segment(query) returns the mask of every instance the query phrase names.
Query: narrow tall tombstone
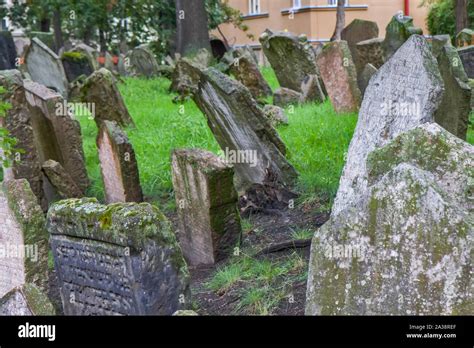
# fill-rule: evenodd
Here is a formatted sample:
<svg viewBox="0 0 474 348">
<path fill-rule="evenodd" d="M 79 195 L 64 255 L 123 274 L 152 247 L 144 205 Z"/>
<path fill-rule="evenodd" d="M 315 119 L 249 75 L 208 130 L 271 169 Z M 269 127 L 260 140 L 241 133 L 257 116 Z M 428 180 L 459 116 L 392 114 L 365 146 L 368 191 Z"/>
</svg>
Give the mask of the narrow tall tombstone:
<svg viewBox="0 0 474 348">
<path fill-rule="evenodd" d="M 32 39 L 31 44 L 28 48 L 25 54 L 25 64 L 26 70 L 32 80 L 41 84 L 60 93 L 64 98 L 68 98 L 68 83 L 65 71 L 60 57 L 36 37 Z"/>
<path fill-rule="evenodd" d="M 103 121 L 100 127 L 97 139 L 97 145 L 103 181 L 104 183 L 106 203 L 127 202 L 139 202 L 143 201 L 143 196 L 139 178 L 139 173 L 134 150 L 126 134 L 117 123 L 109 121 Z"/>
<path fill-rule="evenodd" d="M 96 199 L 73 199 L 58 202 L 48 211 L 47 226 L 50 236 L 54 261 L 60 284 L 60 292 L 65 315 L 171 315 L 177 310 L 190 308 L 189 274 L 179 246 L 170 224 L 158 208 L 146 203 L 119 203 L 107 206 L 99 204 Z"/>
<path fill-rule="evenodd" d="M 14 42 L 11 33 L 8 31 L 0 31 L 0 70 L 6 70 L 15 69 L 17 55 Z"/>
<path fill-rule="evenodd" d="M 172 176 L 179 221 L 178 238 L 186 261 L 191 265 L 210 265 L 230 255 L 239 243 L 241 235 L 240 217 L 237 206 L 238 196 L 233 184 L 234 171 L 232 166 L 225 163 L 223 159 L 207 151 L 196 149 L 174 150 L 172 157 Z"/>
<path fill-rule="evenodd" d="M 474 79 L 474 45 L 470 46 L 469 46 L 458 49 L 458 53 L 461 59 L 466 73 L 470 79 Z"/>
<path fill-rule="evenodd" d="M 411 35 L 422 35 L 422 29 L 414 27 L 413 22 L 413 18 L 409 16 L 405 16 L 401 11 L 393 16 L 386 28 L 386 32 L 385 39 L 383 43 L 385 57 L 385 61 L 388 61 L 392 56 L 403 44 Z"/>
<path fill-rule="evenodd" d="M 276 131 L 271 126 L 247 89 L 237 81 L 212 68 L 201 70 L 197 68 L 196 73 L 199 78 L 199 87 L 194 96 L 194 100 L 202 112 L 206 115 L 209 126 L 222 150 L 235 158 L 236 182 L 239 191 L 243 191 L 255 183 L 263 184 L 266 178 L 271 177 L 279 184 L 292 186 L 297 176 L 297 172 L 285 158 L 286 148 Z"/>
<path fill-rule="evenodd" d="M 102 122 L 107 120 L 117 122 L 121 127 L 130 126 L 134 126 L 134 123 L 125 104 L 111 72 L 105 68 L 101 68 L 89 76 L 82 87 L 80 99 L 85 103 L 92 103 L 95 107 L 95 121 L 99 128 Z"/>
<path fill-rule="evenodd" d="M 345 41 L 335 41 L 324 46 L 323 50 L 317 59 L 317 63 L 328 94 L 336 112 L 354 112 L 358 110 L 361 100 L 361 94 L 357 82 L 357 74 L 348 45 Z"/>
<path fill-rule="evenodd" d="M 147 45 L 140 45 L 132 50 L 128 53 L 125 59 L 126 62 L 125 67 L 130 75 L 137 76 L 142 76 L 148 78 L 158 75 L 159 70 L 158 63 L 152 51 L 148 47 Z"/>
<path fill-rule="evenodd" d="M 367 192 L 368 187 L 366 161 L 368 154 L 372 151 L 386 144 L 400 134 L 426 122 L 433 122 L 435 113 L 441 102 L 444 92 L 444 84 L 438 68 L 438 64 L 430 49 L 429 45 L 423 37 L 414 34 L 407 41 L 394 55 L 388 62 L 384 64 L 372 78 L 366 90 L 355 132 L 348 151 L 347 159 L 333 207 L 332 215 L 336 215 Z"/>
</svg>

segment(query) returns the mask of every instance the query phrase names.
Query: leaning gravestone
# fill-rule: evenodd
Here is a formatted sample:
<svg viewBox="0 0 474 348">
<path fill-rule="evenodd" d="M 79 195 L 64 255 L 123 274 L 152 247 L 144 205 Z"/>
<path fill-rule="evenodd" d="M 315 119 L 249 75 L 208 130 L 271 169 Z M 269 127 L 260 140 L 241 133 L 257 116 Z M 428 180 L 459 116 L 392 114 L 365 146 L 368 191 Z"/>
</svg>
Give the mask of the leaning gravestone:
<svg viewBox="0 0 474 348">
<path fill-rule="evenodd" d="M 15 66 L 17 55 L 14 42 L 11 33 L 8 31 L 0 31 L 0 70 L 4 70 L 15 69 Z"/>
<path fill-rule="evenodd" d="M 100 127 L 97 139 L 97 145 L 105 193 L 106 203 L 127 202 L 139 202 L 143 201 L 142 190 L 140 184 L 138 167 L 133 148 L 126 134 L 117 123 L 109 121 L 103 121 Z"/>
<path fill-rule="evenodd" d="M 369 188 L 338 215 L 332 217 L 315 235 L 312 242 L 308 281 L 306 308 L 306 315 L 469 315 L 473 312 L 472 291 L 472 261 L 474 230 L 472 195 L 474 187 L 474 147 L 453 135 L 434 123 L 426 123 L 400 135 L 387 145 L 372 152 L 367 159 Z"/>
<path fill-rule="evenodd" d="M 65 71 L 60 58 L 49 48 L 35 36 L 32 41 L 25 54 L 25 64 L 26 70 L 33 81 L 40 83 L 60 93 L 66 99 L 68 95 L 68 83 Z"/>
<path fill-rule="evenodd" d="M 51 236 L 51 245 L 55 266 L 61 286 L 60 291 L 65 315 L 171 315 L 177 310 L 187 308 L 190 303 L 189 276 L 181 251 L 169 223 L 159 209 L 147 203 L 119 203 L 107 206 L 101 205 L 94 199 L 71 199 L 56 203 L 49 209 L 47 226 Z"/>
<path fill-rule="evenodd" d="M 125 67 L 129 74 L 135 76 L 143 76 L 147 78 L 150 78 L 158 75 L 159 71 L 159 67 L 153 52 L 149 49 L 147 45 L 140 45 L 128 53 L 125 59 Z"/>
<path fill-rule="evenodd" d="M 235 161 L 236 183 L 239 191 L 244 191 L 254 183 L 263 184 L 270 174 L 276 183 L 283 185 L 292 185 L 298 174 L 285 158 L 286 148 L 276 131 L 271 126 L 247 89 L 237 81 L 212 68 L 201 70 L 196 67 L 196 73 L 199 78 L 199 88 L 194 95 L 194 100 L 202 112 L 206 115 L 209 126 L 221 148 L 226 154 L 230 151 L 235 155 L 239 155 L 240 160 Z"/>
<path fill-rule="evenodd" d="M 348 45 L 345 41 L 335 41 L 325 45 L 322 52 L 317 58 L 317 63 L 319 67 L 320 73 L 329 96 L 336 112 L 354 112 L 358 110 L 361 100 L 361 94 L 357 82 L 357 74 Z"/>
<path fill-rule="evenodd" d="M 179 220 L 179 230 L 178 234 L 179 242 L 186 260 L 191 265 L 210 265 L 230 255 L 239 244 L 241 233 L 240 217 L 237 205 L 238 201 L 238 196 L 233 183 L 234 171 L 232 166 L 225 163 L 223 159 L 207 151 L 196 149 L 174 150 L 172 157 L 172 176 Z"/>
<path fill-rule="evenodd" d="M 470 46 L 469 46 L 459 49 L 458 48 L 458 53 L 462 61 L 465 71 L 469 78 L 473 79 L 474 77 L 474 45 Z"/>
<path fill-rule="evenodd" d="M 83 75 L 87 77 L 92 73 L 94 69 L 92 65 L 91 65 L 87 56 L 79 52 L 64 52 L 61 56 L 61 58 L 66 75 L 69 82 L 74 82 L 78 78 Z"/>
<path fill-rule="evenodd" d="M 95 106 L 95 119 L 96 123 L 99 127 L 102 122 L 106 120 L 117 122 L 122 127 L 135 125 L 129 113 L 111 72 L 105 68 L 101 68 L 88 77 L 81 89 L 80 94 L 81 94 L 80 99 L 85 103 L 93 103 Z"/>
<path fill-rule="evenodd" d="M 332 215 L 336 215 L 367 192 L 367 174 L 366 161 L 368 154 L 375 149 L 385 145 L 396 136 L 421 124 L 433 121 L 435 112 L 440 104 L 444 91 L 442 78 L 439 71 L 437 62 L 431 52 L 428 44 L 424 38 L 414 34 L 394 55 L 391 60 L 384 64 L 372 78 L 366 90 L 355 132 L 348 151 L 347 161 L 340 181 L 340 185 L 333 207 Z"/>
<path fill-rule="evenodd" d="M 69 174 L 63 167 L 60 163 L 53 160 L 48 160 L 42 164 L 42 169 L 50 183 L 56 190 L 60 198 L 64 199 L 67 198 L 80 198 L 84 196 L 84 192 L 78 187 L 74 180 Z"/>
<path fill-rule="evenodd" d="M 385 56 L 385 61 L 388 61 L 392 56 L 403 44 L 411 35 L 422 35 L 422 30 L 413 26 L 413 18 L 408 16 L 404 16 L 401 11 L 395 15 L 389 23 L 386 28 L 386 35 L 384 40 L 383 45 Z"/>
</svg>

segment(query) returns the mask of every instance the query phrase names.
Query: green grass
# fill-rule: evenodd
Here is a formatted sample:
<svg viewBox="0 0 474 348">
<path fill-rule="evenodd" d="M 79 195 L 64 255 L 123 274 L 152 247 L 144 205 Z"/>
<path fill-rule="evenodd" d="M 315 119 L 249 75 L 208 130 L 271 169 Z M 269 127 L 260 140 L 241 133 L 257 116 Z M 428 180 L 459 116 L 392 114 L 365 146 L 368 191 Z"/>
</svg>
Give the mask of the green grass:
<svg viewBox="0 0 474 348">
<path fill-rule="evenodd" d="M 292 239 L 297 240 L 301 240 L 308 239 L 312 238 L 315 232 L 314 230 L 306 229 L 295 229 L 297 230 L 293 230 L 291 234 Z"/>
</svg>

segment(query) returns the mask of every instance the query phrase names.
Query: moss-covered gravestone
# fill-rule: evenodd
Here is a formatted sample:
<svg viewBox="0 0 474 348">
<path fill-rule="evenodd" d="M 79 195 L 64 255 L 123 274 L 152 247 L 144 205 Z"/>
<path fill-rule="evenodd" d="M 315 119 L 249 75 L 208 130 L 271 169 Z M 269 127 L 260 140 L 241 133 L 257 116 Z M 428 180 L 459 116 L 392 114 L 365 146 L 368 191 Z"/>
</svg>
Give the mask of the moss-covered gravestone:
<svg viewBox="0 0 474 348">
<path fill-rule="evenodd" d="M 130 75 L 135 76 L 142 76 L 148 78 L 158 75 L 159 71 L 158 63 L 153 53 L 147 45 L 140 45 L 128 53 L 125 59 L 125 66 L 126 70 Z"/>
<path fill-rule="evenodd" d="M 413 17 L 403 15 L 401 11 L 394 15 L 389 23 L 386 28 L 386 32 L 385 39 L 383 43 L 384 52 L 385 56 L 385 61 L 388 61 L 393 55 L 404 43 L 412 34 L 421 35 L 423 34 L 421 29 L 413 26 Z"/>
<path fill-rule="evenodd" d="M 97 146 L 98 150 L 102 176 L 104 184 L 106 203 L 127 202 L 139 202 L 143 201 L 142 190 L 140 184 L 138 166 L 133 148 L 126 134 L 116 122 L 104 121 L 100 127 L 97 139 Z"/>
<path fill-rule="evenodd" d="M 358 110 L 361 100 L 361 94 L 357 82 L 357 73 L 347 42 L 343 41 L 335 41 L 325 45 L 322 52 L 318 55 L 317 60 L 321 76 L 324 82 L 325 87 L 336 112 L 354 112 Z"/>
<path fill-rule="evenodd" d="M 72 199 L 58 202 L 49 209 L 47 222 L 55 264 L 61 286 L 60 291 L 65 315 L 172 315 L 175 311 L 188 308 L 190 304 L 189 274 L 179 246 L 169 223 L 159 209 L 147 203 L 120 203 L 107 206 L 99 204 L 95 199 Z"/>
<path fill-rule="evenodd" d="M 240 241 L 241 231 L 240 218 L 237 206 L 238 197 L 233 185 L 234 169 L 219 157 L 207 151 L 195 149 L 186 149 L 182 150 L 175 150 L 172 155 L 172 176 L 179 221 L 179 241 L 185 258 L 190 265 L 212 264 L 231 254 Z"/>
<path fill-rule="evenodd" d="M 458 47 L 462 47 L 474 45 L 474 30 L 467 28 L 465 28 L 456 35 L 456 46 Z"/>
<path fill-rule="evenodd" d="M 94 71 L 93 67 L 90 63 L 89 59 L 85 54 L 78 52 L 64 52 L 61 56 L 61 58 L 67 78 L 69 82 L 73 82 L 79 77 L 83 75 L 87 77 Z"/>
<path fill-rule="evenodd" d="M 465 71 L 469 78 L 474 79 L 474 45 L 470 45 L 472 46 L 469 46 L 458 49 L 458 53 L 462 61 Z"/>
<path fill-rule="evenodd" d="M 400 135 L 387 145 L 372 152 L 367 159 L 369 189 L 337 215 L 332 217 L 315 235 L 312 242 L 306 302 L 306 315 L 470 315 L 474 312 L 472 268 L 474 226 L 472 196 L 474 189 L 474 147 L 453 135 L 434 123 L 427 123 Z"/>
<path fill-rule="evenodd" d="M 15 69 L 15 66 L 17 55 L 14 42 L 11 33 L 8 31 L 0 31 L 0 70 L 4 70 Z"/>
<path fill-rule="evenodd" d="M 77 45 L 72 49 L 72 52 L 80 53 L 86 57 L 88 61 L 90 66 L 92 66 L 92 67 L 94 71 L 99 69 L 99 64 L 98 60 L 99 52 L 93 48 L 83 43 L 81 43 Z"/>
</svg>

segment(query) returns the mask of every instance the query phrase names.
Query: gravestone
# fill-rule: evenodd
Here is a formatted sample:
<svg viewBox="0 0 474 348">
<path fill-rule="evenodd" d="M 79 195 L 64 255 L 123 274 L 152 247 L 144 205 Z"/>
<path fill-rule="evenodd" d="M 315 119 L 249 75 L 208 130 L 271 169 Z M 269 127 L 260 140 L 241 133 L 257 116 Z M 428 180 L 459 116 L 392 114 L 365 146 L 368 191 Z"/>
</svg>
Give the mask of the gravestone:
<svg viewBox="0 0 474 348">
<path fill-rule="evenodd" d="M 359 61 L 358 51 L 355 46 L 360 42 L 364 41 L 378 38 L 379 34 L 379 29 L 377 23 L 375 22 L 359 19 L 355 19 L 346 27 L 345 27 L 341 33 L 341 40 L 346 41 L 349 47 L 356 68 L 362 65 L 364 63 Z"/>
<path fill-rule="evenodd" d="M 292 186 L 297 176 L 297 172 L 285 158 L 286 148 L 276 131 L 269 124 L 262 111 L 255 102 L 247 88 L 238 82 L 212 68 L 203 70 L 197 69 L 196 73 L 199 77 L 199 89 L 194 95 L 194 100 L 202 112 L 206 115 L 209 126 L 222 150 L 227 153 L 246 154 L 235 164 L 236 178 L 236 186 L 239 191 L 244 191 L 254 183 L 263 184 L 270 174 L 276 184 Z"/>
<path fill-rule="evenodd" d="M 24 54 L 31 43 L 31 41 L 28 37 L 24 36 L 16 36 L 13 38 L 17 55 L 17 57 L 24 57 Z"/>
<path fill-rule="evenodd" d="M 94 103 L 96 112 L 95 117 L 96 124 L 100 127 L 100 124 L 105 120 L 117 122 L 121 127 L 134 126 L 134 123 L 125 104 L 111 72 L 107 69 L 101 68 L 89 76 L 82 87 L 80 99 L 85 103 Z"/>
<path fill-rule="evenodd" d="M 301 97 L 300 99 L 301 103 L 314 102 L 318 103 L 322 103 L 326 99 L 325 92 L 322 88 L 320 83 L 318 75 L 307 75 L 303 81 L 301 87 Z"/>
<path fill-rule="evenodd" d="M 0 298 L 0 316 L 34 316 L 32 315 L 51 316 L 56 314 L 51 303 L 45 294 L 37 287 L 34 284 L 28 283 L 23 286 L 12 290 L 2 298 Z"/>
<path fill-rule="evenodd" d="M 373 151 L 367 159 L 369 189 L 319 229 L 312 241 L 306 304 L 306 315 L 469 315 L 472 311 L 472 261 L 474 229 L 472 196 L 474 179 L 474 147 L 453 135 L 434 123 L 426 123 L 400 135 L 386 145 Z"/>
<path fill-rule="evenodd" d="M 40 83 L 60 93 L 66 99 L 68 95 L 68 83 L 64 69 L 60 58 L 49 48 L 35 36 L 32 41 L 25 54 L 25 66 L 27 72 L 33 81 Z"/>
<path fill-rule="evenodd" d="M 458 47 L 462 47 L 474 45 L 474 30 L 467 28 L 465 28 L 457 34 L 456 39 L 456 46 Z"/>
<path fill-rule="evenodd" d="M 463 65 L 456 49 L 452 46 L 448 35 L 445 39 L 433 37 L 433 53 L 438 62 L 438 66 L 445 85 L 445 92 L 443 96 L 441 104 L 435 114 L 435 121 L 444 128 L 453 134 L 464 140 L 466 139 L 470 112 L 471 91 L 468 78 L 464 70 Z"/>
<path fill-rule="evenodd" d="M 365 92 L 366 89 L 373 75 L 377 72 L 377 68 L 375 68 L 372 64 L 368 63 L 364 69 L 358 76 L 358 85 L 361 92 L 362 97 L 364 96 Z"/>
<path fill-rule="evenodd" d="M 42 164 L 42 169 L 51 184 L 55 189 L 58 194 L 62 199 L 69 198 L 80 198 L 84 196 L 84 192 L 78 187 L 72 178 L 67 171 L 63 168 L 61 164 L 53 160 L 48 160 Z"/>
<path fill-rule="evenodd" d="M 94 71 L 92 64 L 91 66 L 87 56 L 79 52 L 64 52 L 61 56 L 61 58 L 66 75 L 69 82 L 74 82 L 78 78 L 83 75 L 87 77 Z"/>
<path fill-rule="evenodd" d="M 303 95 L 299 92 L 286 88 L 282 87 L 277 89 L 274 93 L 273 100 L 274 105 L 280 107 L 285 107 L 291 105 L 296 105 L 300 104 L 301 100 L 303 99 Z"/>
<path fill-rule="evenodd" d="M 36 39 L 40 41 L 46 45 L 51 51 L 56 52 L 57 52 L 57 49 L 55 43 L 54 34 L 49 32 L 45 32 L 31 31 L 29 34 L 29 36 L 32 42 L 35 38 Z"/>
<path fill-rule="evenodd" d="M 411 35 L 422 35 L 422 29 L 414 27 L 412 17 L 403 15 L 401 11 L 394 15 L 389 23 L 386 28 L 386 32 L 385 39 L 383 43 L 384 52 L 385 56 L 385 61 L 388 61 L 392 56 L 403 44 Z"/>
<path fill-rule="evenodd" d="M 158 75 L 159 69 L 158 64 L 154 55 L 147 45 L 140 45 L 134 49 L 129 52 L 126 57 L 126 62 L 125 66 L 128 72 L 133 76 L 142 76 L 148 78 L 150 78 Z"/>
<path fill-rule="evenodd" d="M 97 145 L 105 193 L 105 198 L 107 203 L 125 202 L 139 202 L 143 201 L 143 197 L 139 179 L 139 173 L 134 150 L 126 134 L 117 123 L 109 121 L 103 121 L 100 127 L 97 139 Z"/>
<path fill-rule="evenodd" d="M 358 59 L 354 62 L 356 65 L 356 69 L 358 74 L 364 69 L 367 64 L 372 64 L 376 69 L 380 68 L 384 64 L 384 60 L 383 39 L 379 38 L 375 38 L 373 39 L 367 40 L 360 42 L 355 45 L 356 55 Z"/>
<path fill-rule="evenodd" d="M 0 70 L 8 70 L 17 68 L 15 66 L 17 55 L 14 42 L 11 33 L 8 31 L 0 31 Z"/>
<path fill-rule="evenodd" d="M 358 110 L 361 100 L 361 94 L 357 82 L 357 74 L 348 45 L 345 41 L 335 41 L 325 45 L 322 52 L 317 58 L 317 63 L 328 94 L 336 112 L 354 112 Z"/>
<path fill-rule="evenodd" d="M 423 37 L 414 34 L 407 41 L 394 55 L 371 79 L 363 100 L 356 129 L 348 150 L 347 159 L 333 207 L 332 215 L 336 215 L 367 192 L 367 169 L 365 164 L 368 154 L 375 149 L 385 145 L 401 133 L 409 130 L 421 124 L 434 121 L 434 115 L 440 104 L 444 91 L 442 78 L 439 71 L 437 62 L 431 52 L 429 45 Z"/>
<path fill-rule="evenodd" d="M 281 125 L 288 125 L 288 119 L 283 108 L 273 105 L 265 105 L 263 109 L 264 116 L 266 117 L 272 126 L 273 127 L 275 127 Z"/>
<path fill-rule="evenodd" d="M 61 201 L 53 205 L 48 212 L 47 227 L 50 233 L 51 245 L 54 261 L 60 284 L 60 292 L 65 315 L 172 315 L 176 310 L 185 309 L 190 305 L 189 276 L 185 262 L 175 236 L 165 216 L 155 207 L 147 203 L 119 203 L 107 206 L 99 204 L 97 200 L 84 198 Z"/>
<path fill-rule="evenodd" d="M 207 151 L 196 149 L 173 150 L 172 159 L 172 177 L 177 207 L 179 222 L 178 239 L 185 258 L 189 265 L 210 265 L 231 255 L 235 247 L 238 247 L 241 235 L 240 217 L 237 205 L 238 197 L 233 184 L 234 171 L 232 166 L 226 164 L 224 160 Z"/>
<path fill-rule="evenodd" d="M 72 52 L 77 52 L 82 54 L 86 56 L 90 66 L 92 66 L 94 71 L 99 69 L 98 56 L 98 51 L 87 45 L 83 43 L 81 43 L 77 45 L 72 49 Z"/>
<path fill-rule="evenodd" d="M 458 49 L 458 53 L 462 61 L 464 68 L 465 71 L 469 78 L 473 79 L 474 77 L 474 44 L 473 46 L 463 47 L 465 48 Z"/>
</svg>

